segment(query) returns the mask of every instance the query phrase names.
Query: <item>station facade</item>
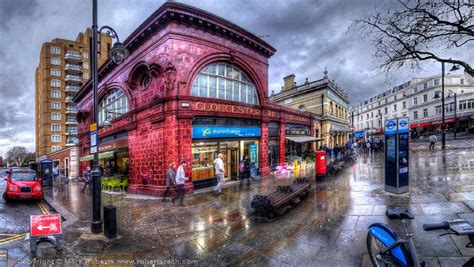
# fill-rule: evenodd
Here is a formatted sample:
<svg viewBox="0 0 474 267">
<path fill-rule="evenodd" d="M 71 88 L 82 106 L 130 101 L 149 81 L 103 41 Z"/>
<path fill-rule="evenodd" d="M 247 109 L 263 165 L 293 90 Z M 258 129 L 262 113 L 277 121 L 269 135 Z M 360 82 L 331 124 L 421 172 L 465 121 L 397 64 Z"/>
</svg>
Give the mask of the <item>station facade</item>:
<svg viewBox="0 0 474 267">
<path fill-rule="evenodd" d="M 107 61 L 99 70 L 99 159 L 105 175 L 122 176 L 129 180 L 128 192 L 161 196 L 165 189 L 166 173 L 169 163 L 187 160 L 189 164 L 185 171 L 190 180 L 186 184 L 186 193 L 192 193 L 194 189 L 215 185 L 213 162 L 219 152 L 224 155 L 226 179 L 237 179 L 239 172 L 239 163 L 244 155 L 248 155 L 256 171 L 262 176 L 270 175 L 271 165 L 284 164 L 285 158 L 286 130 L 288 126 L 309 129 L 308 138 L 314 138 L 314 120 L 311 114 L 270 103 L 268 96 L 268 60 L 276 51 L 273 47 L 249 32 L 232 23 L 205 11 L 183 4 L 167 2 L 156 11 L 123 42 L 131 54 L 120 66 Z M 93 166 L 90 151 L 89 126 L 92 122 L 93 108 L 92 84 L 90 80 L 79 92 L 74 99 L 78 106 L 80 173 L 88 166 Z M 101 127 L 105 121 L 111 122 L 111 127 Z"/>
</svg>

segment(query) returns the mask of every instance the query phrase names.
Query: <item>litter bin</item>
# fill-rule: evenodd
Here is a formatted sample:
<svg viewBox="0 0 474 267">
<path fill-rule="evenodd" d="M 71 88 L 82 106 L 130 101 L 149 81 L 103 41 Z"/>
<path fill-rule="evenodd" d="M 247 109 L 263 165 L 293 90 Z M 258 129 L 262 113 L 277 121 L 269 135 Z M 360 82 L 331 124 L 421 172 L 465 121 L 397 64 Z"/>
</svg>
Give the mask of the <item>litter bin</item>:
<svg viewBox="0 0 474 267">
<path fill-rule="evenodd" d="M 322 150 L 315 152 L 315 162 L 316 168 L 315 166 L 316 174 L 316 178 L 318 177 L 325 176 L 326 174 L 326 163 L 327 159 L 326 155 L 326 151 Z"/>
</svg>

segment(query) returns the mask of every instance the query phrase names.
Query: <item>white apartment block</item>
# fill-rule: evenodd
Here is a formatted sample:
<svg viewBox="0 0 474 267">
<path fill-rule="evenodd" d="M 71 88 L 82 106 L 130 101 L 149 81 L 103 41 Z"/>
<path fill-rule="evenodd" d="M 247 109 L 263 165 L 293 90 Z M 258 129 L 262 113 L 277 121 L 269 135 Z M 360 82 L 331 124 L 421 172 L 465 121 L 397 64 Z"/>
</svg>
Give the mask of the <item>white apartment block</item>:
<svg viewBox="0 0 474 267">
<path fill-rule="evenodd" d="M 442 123 L 441 97 L 442 85 L 441 81 L 442 77 L 440 74 L 432 77 L 422 78 L 413 78 L 409 81 L 392 89 L 379 94 L 368 99 L 352 108 L 352 115 L 354 131 L 359 133 L 364 132 L 365 136 L 372 135 L 383 134 L 383 126 L 385 120 L 399 117 L 409 117 L 411 131 L 419 135 L 425 134 L 432 131 L 439 131 Z M 445 125 L 448 130 L 454 130 L 457 120 L 458 124 L 458 131 L 467 131 L 474 130 L 474 79 L 467 74 L 448 74 L 445 77 Z M 454 93 L 456 93 L 456 103 L 454 103 Z"/>
</svg>

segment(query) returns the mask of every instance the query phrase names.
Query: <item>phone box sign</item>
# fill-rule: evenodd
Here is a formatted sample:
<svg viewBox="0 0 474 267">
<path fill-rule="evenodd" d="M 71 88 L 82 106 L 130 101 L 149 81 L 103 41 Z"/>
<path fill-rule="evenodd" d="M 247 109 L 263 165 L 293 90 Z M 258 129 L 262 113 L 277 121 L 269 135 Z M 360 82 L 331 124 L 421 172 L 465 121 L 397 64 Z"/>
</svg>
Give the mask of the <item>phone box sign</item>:
<svg viewBox="0 0 474 267">
<path fill-rule="evenodd" d="M 30 232 L 31 236 L 42 236 L 57 235 L 62 234 L 61 221 L 60 214 L 52 214 L 48 215 L 30 215 Z"/>
</svg>

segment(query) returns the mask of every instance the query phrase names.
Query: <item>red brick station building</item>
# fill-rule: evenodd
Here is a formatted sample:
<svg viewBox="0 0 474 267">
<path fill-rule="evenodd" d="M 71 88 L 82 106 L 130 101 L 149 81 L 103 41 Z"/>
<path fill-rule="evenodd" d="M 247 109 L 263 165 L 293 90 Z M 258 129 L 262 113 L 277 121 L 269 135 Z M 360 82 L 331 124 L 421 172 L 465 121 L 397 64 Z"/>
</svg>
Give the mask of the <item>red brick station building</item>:
<svg viewBox="0 0 474 267">
<path fill-rule="evenodd" d="M 273 47 L 249 32 L 230 22 L 207 12 L 184 4 L 167 2 L 157 10 L 128 37 L 124 43 L 131 55 L 119 66 L 109 60 L 99 70 L 99 127 L 107 120 L 112 126 L 99 128 L 99 156 L 105 175 L 121 176 L 129 181 L 128 192 L 160 196 L 164 193 L 167 169 L 170 162 L 189 161 L 186 173 L 190 178 L 186 185 L 186 193 L 192 193 L 195 189 L 214 185 L 216 181 L 214 177 L 213 162 L 219 152 L 224 154 L 226 179 L 237 179 L 239 162 L 247 154 L 261 176 L 270 175 L 270 166 L 284 163 L 286 134 L 288 130 L 314 136 L 311 114 L 272 104 L 268 101 L 268 60 L 276 51 Z M 78 93 L 74 99 L 78 106 L 80 174 L 93 163 L 90 153 L 89 126 L 92 122 L 93 106 L 92 84 L 89 80 Z"/>
</svg>

